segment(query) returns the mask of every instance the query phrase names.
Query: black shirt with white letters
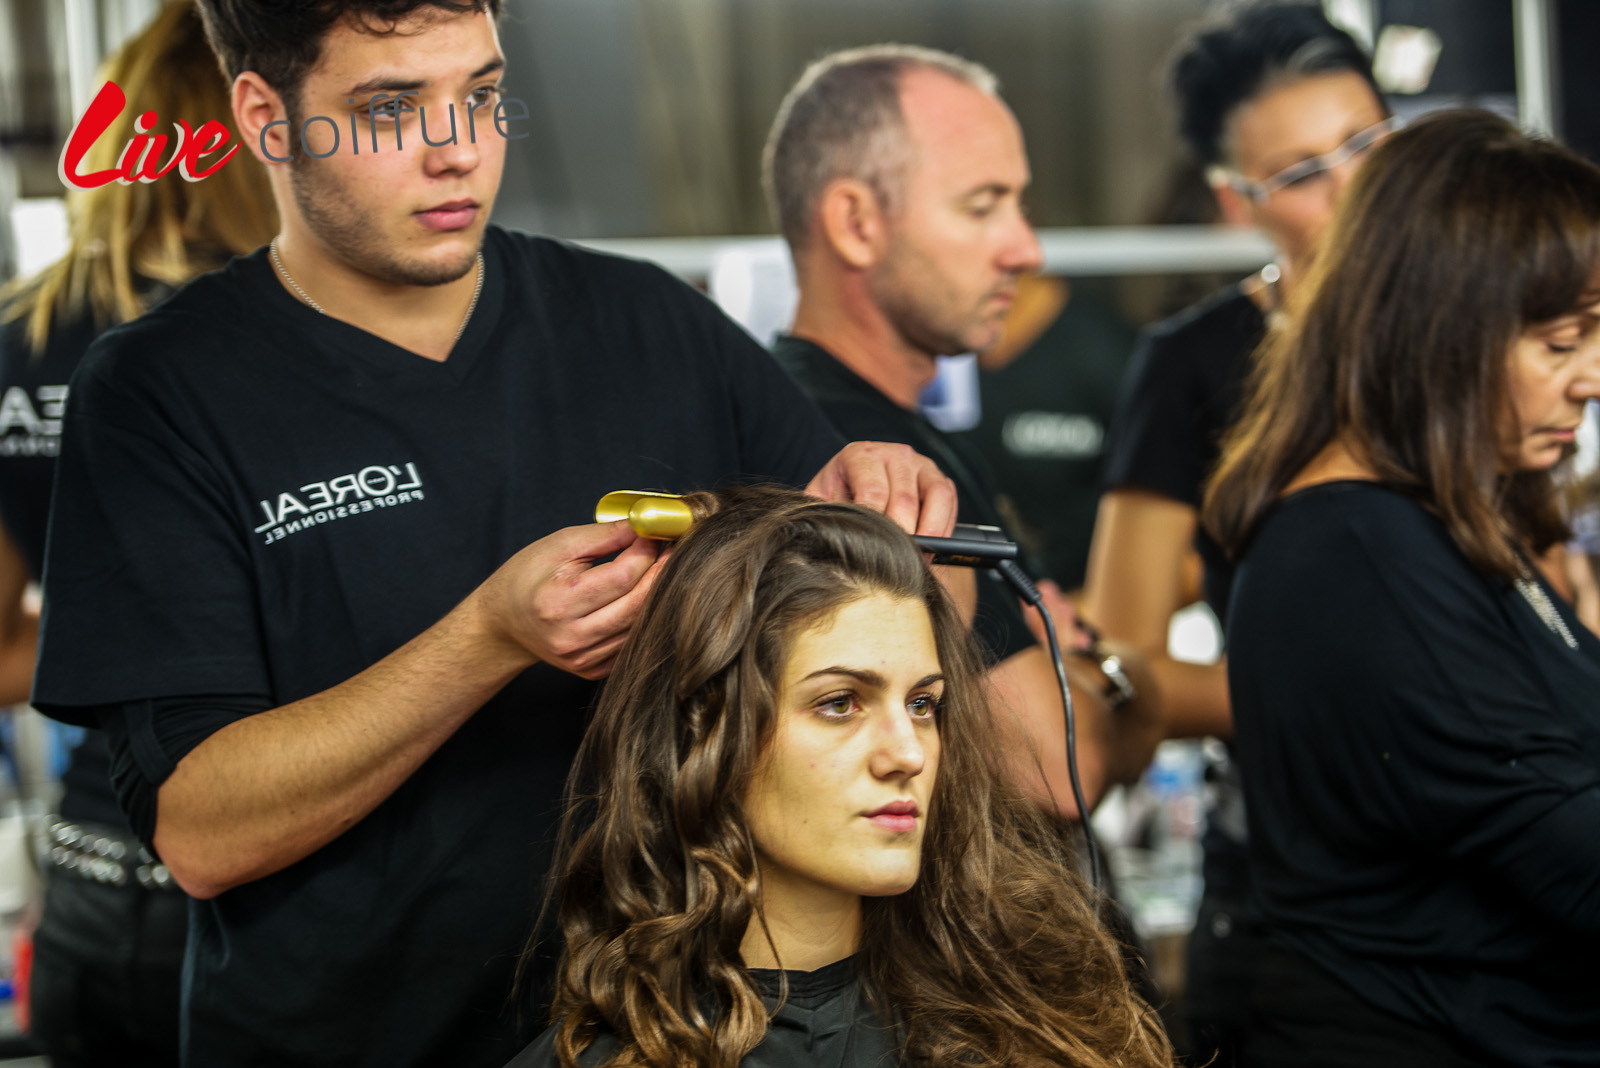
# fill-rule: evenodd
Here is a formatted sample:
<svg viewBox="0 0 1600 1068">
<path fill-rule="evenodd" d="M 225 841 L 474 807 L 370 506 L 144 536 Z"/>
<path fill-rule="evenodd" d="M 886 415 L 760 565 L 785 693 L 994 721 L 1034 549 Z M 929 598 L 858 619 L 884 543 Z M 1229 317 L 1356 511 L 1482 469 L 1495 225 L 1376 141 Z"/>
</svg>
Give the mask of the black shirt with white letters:
<svg viewBox="0 0 1600 1068">
<path fill-rule="evenodd" d="M 79 360 L 102 328 L 91 315 L 66 316 L 55 314 L 41 351 L 35 351 L 27 336 L 28 315 L 0 323 L 0 521 L 26 567 L 28 579 L 38 582 L 42 575 L 51 492 L 69 380 Z M 73 748 L 62 774 L 62 794 L 58 807 L 60 815 L 77 823 L 96 823 L 121 829 L 124 821 L 109 780 L 109 755 L 101 732 L 89 730 Z M 166 294 L 164 287 L 154 291 L 157 298 Z"/>
<path fill-rule="evenodd" d="M 108 705 L 120 788 L 142 834 L 153 830 L 152 793 L 187 751 L 236 718 L 335 687 L 430 627 L 521 547 L 563 526 L 591 522 L 597 498 L 613 488 L 698 490 L 739 478 L 803 484 L 842 443 L 767 354 L 701 296 L 657 268 L 491 228 L 485 240 L 482 299 L 447 361 L 428 360 L 299 303 L 277 282 L 264 249 L 194 282 L 156 311 L 104 336 L 75 376 L 63 443 L 36 700 L 64 719 Z M 197 904 L 191 925 L 188 1063 L 221 1065 L 501 1065 L 519 1048 L 506 1008 L 515 962 L 530 927 L 563 781 L 585 724 L 594 685 L 542 664 L 523 673 L 474 715 L 373 813 L 300 863 Z M 191 695 L 234 695 L 178 708 Z"/>
</svg>

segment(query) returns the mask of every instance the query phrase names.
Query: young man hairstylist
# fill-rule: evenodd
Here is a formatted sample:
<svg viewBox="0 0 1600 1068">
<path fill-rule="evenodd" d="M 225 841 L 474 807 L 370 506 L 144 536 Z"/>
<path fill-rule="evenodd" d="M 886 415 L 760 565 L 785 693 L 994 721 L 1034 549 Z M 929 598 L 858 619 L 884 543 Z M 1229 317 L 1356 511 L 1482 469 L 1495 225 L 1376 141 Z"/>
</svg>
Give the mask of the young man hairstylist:
<svg viewBox="0 0 1600 1068">
<path fill-rule="evenodd" d="M 499 1066 L 519 1048 L 508 1003 L 515 961 L 531 926 L 560 794 L 596 680 L 606 673 L 656 573 L 658 552 L 622 525 L 590 523 L 597 498 L 615 488 L 690 490 L 737 478 L 784 482 L 884 509 L 905 527 L 942 535 L 954 520 L 954 492 L 934 466 L 905 447 L 844 443 L 761 349 L 691 289 L 656 268 L 489 226 L 504 157 L 503 137 L 486 118 L 505 67 L 495 28 L 499 2 L 203 0 L 209 36 L 231 81 L 237 133 L 267 163 L 283 226 L 277 238 L 96 343 L 74 380 L 61 455 L 36 701 L 58 717 L 103 725 L 110 737 L 120 797 L 138 831 L 194 897 L 185 998 L 185 1063 L 197 1066 Z"/>
</svg>

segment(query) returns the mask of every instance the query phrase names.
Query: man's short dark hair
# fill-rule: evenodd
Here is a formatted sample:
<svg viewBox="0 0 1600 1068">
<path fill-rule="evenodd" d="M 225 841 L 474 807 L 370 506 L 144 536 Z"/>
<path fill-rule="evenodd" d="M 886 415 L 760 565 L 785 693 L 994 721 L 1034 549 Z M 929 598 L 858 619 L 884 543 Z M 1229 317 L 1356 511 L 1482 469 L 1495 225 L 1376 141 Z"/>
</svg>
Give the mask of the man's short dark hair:
<svg viewBox="0 0 1600 1068">
<path fill-rule="evenodd" d="M 1345 72 L 1356 73 L 1366 80 L 1381 102 L 1382 96 L 1374 80 L 1369 57 L 1349 34 L 1330 23 L 1317 3 L 1254 0 L 1227 6 L 1219 14 L 1196 27 L 1176 48 L 1169 66 L 1168 84 L 1178 115 L 1178 133 L 1197 161 L 1207 165 L 1223 162 L 1226 125 L 1235 109 L 1263 92 L 1299 78 Z"/>
<path fill-rule="evenodd" d="M 903 44 L 879 44 L 832 53 L 810 64 L 781 103 L 763 153 L 763 183 L 776 223 L 794 250 L 804 247 L 812 209 L 825 186 L 838 177 L 863 180 L 887 208 L 897 203 L 906 147 L 905 124 L 899 96 L 901 79 L 910 69 L 930 69 L 990 94 L 998 93 L 998 79 L 983 66 L 942 51 Z"/>
<path fill-rule="evenodd" d="M 432 8 L 455 14 L 482 11 L 497 19 L 503 0 L 197 0 L 206 28 L 207 37 L 230 84 L 243 70 L 255 71 L 277 91 L 291 111 L 296 111 L 302 83 L 319 58 L 326 33 L 342 19 L 375 33 L 390 32 L 401 21 L 423 9 Z"/>
</svg>

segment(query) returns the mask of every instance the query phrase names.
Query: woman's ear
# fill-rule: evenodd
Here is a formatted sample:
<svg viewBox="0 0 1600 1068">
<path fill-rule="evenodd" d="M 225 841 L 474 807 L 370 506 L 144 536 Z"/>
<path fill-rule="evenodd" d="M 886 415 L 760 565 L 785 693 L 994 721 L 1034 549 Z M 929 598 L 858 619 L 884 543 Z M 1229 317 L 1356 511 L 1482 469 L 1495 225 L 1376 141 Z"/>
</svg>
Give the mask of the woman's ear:
<svg viewBox="0 0 1600 1068">
<path fill-rule="evenodd" d="M 1226 180 L 1211 179 L 1209 184 L 1217 200 L 1224 219 L 1230 225 L 1238 227 L 1252 228 L 1259 224 L 1255 216 L 1254 203 Z"/>
</svg>

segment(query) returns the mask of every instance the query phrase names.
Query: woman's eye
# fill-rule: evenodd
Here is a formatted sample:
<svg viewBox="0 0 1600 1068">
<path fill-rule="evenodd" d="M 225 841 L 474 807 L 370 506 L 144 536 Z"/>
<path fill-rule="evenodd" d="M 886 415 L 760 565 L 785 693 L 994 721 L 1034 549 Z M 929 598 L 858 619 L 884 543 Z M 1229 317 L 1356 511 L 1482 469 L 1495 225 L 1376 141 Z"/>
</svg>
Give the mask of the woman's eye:
<svg viewBox="0 0 1600 1068">
<path fill-rule="evenodd" d="M 940 698 L 925 694 L 912 698 L 908 703 L 908 708 L 914 717 L 922 719 L 932 718 L 939 712 L 942 703 Z"/>
<path fill-rule="evenodd" d="M 1560 355 L 1575 353 L 1587 340 L 1587 331 L 1562 330 L 1554 334 L 1548 334 L 1539 339 L 1549 353 Z"/>
<path fill-rule="evenodd" d="M 821 699 L 816 706 L 817 710 L 825 716 L 831 718 L 845 718 L 852 714 L 857 708 L 857 704 L 855 694 L 846 692 L 828 696 Z"/>
</svg>

